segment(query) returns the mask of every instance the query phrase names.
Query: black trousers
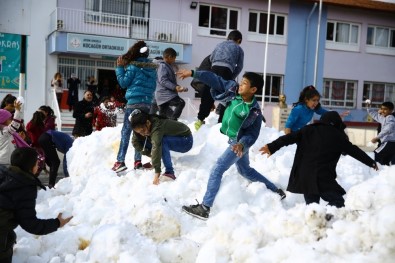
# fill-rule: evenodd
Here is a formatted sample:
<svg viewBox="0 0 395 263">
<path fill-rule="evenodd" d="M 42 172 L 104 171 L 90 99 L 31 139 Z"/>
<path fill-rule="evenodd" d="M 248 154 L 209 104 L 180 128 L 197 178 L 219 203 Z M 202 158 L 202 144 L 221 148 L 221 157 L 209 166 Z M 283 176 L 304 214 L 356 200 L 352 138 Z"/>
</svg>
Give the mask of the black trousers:
<svg viewBox="0 0 395 263">
<path fill-rule="evenodd" d="M 197 116 L 199 120 L 204 121 L 209 115 L 211 111 L 214 101 L 210 92 L 210 87 L 206 85 L 204 85 L 200 91 L 201 101 L 199 108 L 198 116 Z"/>
<path fill-rule="evenodd" d="M 38 142 L 43 150 L 45 155 L 45 160 L 46 164 L 50 167 L 49 174 L 49 185 L 55 186 L 57 176 L 58 175 L 58 171 L 60 164 L 60 159 L 59 159 L 55 144 L 53 143 L 52 138 L 48 133 L 43 133 L 39 138 Z"/>
<path fill-rule="evenodd" d="M 11 231 L 7 233 L 1 233 L 0 236 L 0 263 L 11 263 L 12 261 L 13 252 L 13 248 L 16 242 L 16 235 L 14 231 Z"/>
<path fill-rule="evenodd" d="M 177 120 L 180 116 L 184 107 L 185 107 L 185 102 L 181 97 L 177 96 L 165 103 L 160 105 L 158 105 L 159 109 L 159 115 L 162 116 L 166 117 L 170 119 Z M 169 115 L 171 108 L 169 107 L 175 107 L 174 110 L 171 115 Z"/>
<path fill-rule="evenodd" d="M 231 70 L 229 68 L 221 66 L 212 66 L 211 71 L 221 77 L 225 80 L 232 80 L 233 78 L 233 74 Z M 218 121 L 218 123 L 222 123 L 222 119 L 224 114 L 225 108 L 226 110 L 226 105 L 224 105 L 220 104 L 219 106 L 218 104 L 217 111 L 219 116 Z"/>
<path fill-rule="evenodd" d="M 337 192 L 323 192 L 319 194 L 304 194 L 304 197 L 306 204 L 317 203 L 319 204 L 321 198 L 329 203 L 328 204 L 328 205 L 333 206 L 335 206 L 339 208 L 342 207 L 344 207 L 344 202 L 345 202 L 342 194 Z"/>
<path fill-rule="evenodd" d="M 383 149 L 379 152 L 377 154 L 375 150 L 375 161 L 376 161 L 383 165 L 390 165 L 390 163 L 393 165 L 395 165 L 395 142 L 387 142 Z"/>
</svg>

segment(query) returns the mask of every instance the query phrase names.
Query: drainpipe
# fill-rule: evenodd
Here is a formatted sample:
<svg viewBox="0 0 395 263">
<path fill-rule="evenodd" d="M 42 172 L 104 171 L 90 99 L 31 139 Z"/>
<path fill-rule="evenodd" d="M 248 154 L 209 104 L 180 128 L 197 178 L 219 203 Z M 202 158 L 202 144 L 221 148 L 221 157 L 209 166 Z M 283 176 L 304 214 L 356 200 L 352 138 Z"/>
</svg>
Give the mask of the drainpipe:
<svg viewBox="0 0 395 263">
<path fill-rule="evenodd" d="M 306 73 L 307 55 L 308 44 L 309 34 L 309 29 L 310 21 L 311 17 L 315 10 L 317 6 L 317 3 L 314 3 L 313 7 L 309 15 L 308 16 L 306 24 L 306 28 L 305 45 L 304 53 L 303 70 L 303 82 L 302 80 L 303 87 L 307 86 L 305 82 L 306 82 Z"/>
<path fill-rule="evenodd" d="M 267 62 L 267 56 L 269 37 L 269 25 L 270 21 L 271 5 L 271 0 L 269 0 L 268 3 L 267 21 L 266 36 L 265 50 L 264 65 L 263 77 L 264 83 L 262 93 L 262 101 L 261 110 L 263 111 L 264 106 L 265 102 L 265 96 L 266 80 Z"/>
<path fill-rule="evenodd" d="M 319 46 L 320 36 L 320 25 L 321 21 L 322 5 L 322 0 L 320 0 L 319 9 L 318 23 L 317 27 L 317 31 L 316 48 L 315 60 L 314 77 L 314 86 L 317 87 L 317 77 L 318 59 Z"/>
</svg>

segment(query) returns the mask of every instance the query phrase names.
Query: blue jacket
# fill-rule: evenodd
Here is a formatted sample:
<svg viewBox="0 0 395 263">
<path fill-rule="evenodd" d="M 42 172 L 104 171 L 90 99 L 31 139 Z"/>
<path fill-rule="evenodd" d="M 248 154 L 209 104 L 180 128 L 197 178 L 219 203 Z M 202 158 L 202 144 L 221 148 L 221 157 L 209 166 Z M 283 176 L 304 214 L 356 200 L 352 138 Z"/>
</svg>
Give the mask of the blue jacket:
<svg viewBox="0 0 395 263">
<path fill-rule="evenodd" d="M 54 130 L 50 130 L 46 132 L 51 135 L 52 139 L 52 141 L 55 145 L 56 149 L 60 152 L 64 154 L 66 154 L 71 147 L 72 147 L 73 141 L 72 137 L 65 133 L 58 131 Z"/>
<path fill-rule="evenodd" d="M 194 72 L 193 77 L 199 80 L 211 88 L 210 91 L 212 96 L 214 100 L 220 101 L 226 103 L 233 99 L 237 95 L 238 83 L 233 80 L 225 80 L 221 77 L 212 72 L 208 71 L 202 71 L 198 70 Z"/>
<path fill-rule="evenodd" d="M 306 125 L 310 122 L 315 112 L 316 113 L 320 115 L 328 111 L 319 106 L 317 107 L 313 110 L 309 108 L 303 103 L 299 103 L 292 109 L 290 114 L 286 122 L 285 127 L 286 128 L 290 128 L 292 132 L 293 131 L 296 131 L 300 129 Z"/>
<path fill-rule="evenodd" d="M 154 94 L 156 86 L 156 69 L 157 65 L 150 62 L 150 60 L 146 58 L 141 57 L 133 61 L 125 67 L 119 65 L 116 69 L 117 80 L 121 87 L 122 88 L 127 90 L 125 96 L 128 105 L 145 103 L 146 104 L 151 104 Z"/>
<path fill-rule="evenodd" d="M 244 52 L 242 48 L 233 40 L 227 40 L 218 44 L 210 56 L 210 60 L 213 66 L 220 66 L 229 68 L 231 70 L 233 79 L 234 79 L 239 75 L 243 68 Z"/>
</svg>

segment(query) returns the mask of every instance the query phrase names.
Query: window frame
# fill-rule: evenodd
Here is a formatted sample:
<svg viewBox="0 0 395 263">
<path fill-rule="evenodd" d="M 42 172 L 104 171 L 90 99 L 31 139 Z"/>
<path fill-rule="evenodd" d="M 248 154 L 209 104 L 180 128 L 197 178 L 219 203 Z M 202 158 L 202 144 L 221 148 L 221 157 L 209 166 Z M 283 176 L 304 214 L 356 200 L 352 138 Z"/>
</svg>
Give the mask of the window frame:
<svg viewBox="0 0 395 263">
<path fill-rule="evenodd" d="M 284 93 L 284 75 L 278 74 L 266 74 L 265 87 L 265 95 L 264 97 L 265 103 L 278 103 L 279 101 L 279 95 Z M 278 84 L 278 92 L 277 96 L 276 94 L 272 95 L 274 85 L 270 85 L 269 87 L 268 83 L 274 83 L 273 78 L 279 78 L 279 80 L 275 82 Z M 263 93 L 257 93 L 255 96 L 257 100 L 257 101 L 262 102 Z M 263 73 L 258 72 L 254 72 L 262 76 L 263 78 Z M 266 95 L 267 92 L 270 95 Z M 270 78 L 270 80 L 267 79 Z M 262 91 L 263 92 L 263 88 Z"/>
<path fill-rule="evenodd" d="M 266 33 L 260 33 L 261 30 L 266 31 L 266 21 L 263 29 L 260 28 L 261 23 L 260 22 L 262 15 L 267 15 L 267 11 L 249 10 L 248 17 L 248 23 L 247 40 L 249 41 L 266 42 Z M 288 18 L 286 14 L 278 13 L 271 13 L 270 16 L 273 17 L 274 24 L 273 27 L 273 32 L 271 35 L 269 27 L 269 42 L 277 44 L 286 44 L 287 38 L 287 24 L 288 24 L 287 20 Z M 251 19 L 251 14 L 256 14 L 256 20 L 255 31 L 250 31 L 250 27 L 252 22 Z M 283 34 L 277 34 L 278 30 L 278 23 L 280 18 L 284 18 L 283 25 L 283 29 L 282 27 Z M 267 21 L 267 16 L 266 19 Z"/>
<path fill-rule="evenodd" d="M 390 55 L 395 56 L 395 28 L 387 26 L 375 25 L 371 25 L 370 23 L 367 27 L 366 40 L 366 52 L 369 53 L 386 55 Z M 376 38 L 377 30 L 379 29 L 387 29 L 388 33 L 387 46 L 380 46 L 376 44 Z M 374 30 L 373 31 L 372 35 L 369 34 L 371 34 L 370 29 Z M 394 46 L 391 46 L 391 41 L 393 41 L 392 45 Z M 368 42 L 371 41 L 371 43 Z"/>
<path fill-rule="evenodd" d="M 235 30 L 239 30 L 240 26 L 240 21 L 241 9 L 233 7 L 213 4 L 199 3 L 199 15 L 198 26 L 197 31 L 198 35 L 214 37 L 222 38 L 226 38 L 231 31 Z M 222 9 L 227 9 L 226 25 L 225 29 L 221 28 L 211 27 L 214 22 L 212 19 L 213 8 Z M 202 15 L 203 10 L 201 9 L 209 7 L 208 20 L 203 23 L 207 23 L 207 26 L 202 26 L 201 17 L 207 17 L 207 15 Z M 231 22 L 231 12 L 237 12 L 237 19 L 235 28 L 230 26 Z M 222 36 L 213 32 L 223 32 Z"/>
<path fill-rule="evenodd" d="M 325 78 L 323 82 L 323 88 L 322 95 L 320 100 L 322 105 L 329 108 L 343 108 L 352 109 L 356 108 L 357 103 L 356 101 L 358 90 L 358 81 L 356 80 L 333 79 L 330 78 Z M 344 82 L 343 98 L 339 99 L 332 98 L 340 95 L 334 95 L 336 87 L 333 86 L 334 82 Z M 353 84 L 353 89 L 352 99 L 347 99 L 348 94 L 348 90 L 352 88 L 348 84 Z M 330 83 L 328 93 L 326 90 L 327 86 L 326 83 L 328 82 Z M 352 105 L 348 104 L 352 103 Z"/>
<path fill-rule="evenodd" d="M 394 102 L 395 100 L 395 83 L 373 82 L 375 81 L 364 81 L 363 85 L 362 96 L 362 100 L 361 107 L 366 109 L 367 105 L 365 102 L 367 98 L 371 101 L 371 105 L 369 106 L 379 108 L 381 104 L 385 101 L 389 101 Z M 374 86 L 377 85 L 384 85 L 383 90 L 382 92 L 380 91 L 374 90 Z M 378 97 L 380 98 L 375 99 L 374 95 L 376 95 L 383 93 L 383 97 Z M 366 92 L 365 87 L 366 89 L 368 84 L 369 86 L 369 93 L 367 96 Z M 392 91 L 388 90 L 392 89 Z M 388 96 L 390 97 L 385 97 Z"/>
<path fill-rule="evenodd" d="M 328 19 L 326 26 L 326 31 L 327 31 L 325 39 L 326 41 L 326 49 L 340 50 L 345 51 L 359 52 L 360 50 L 361 34 L 361 24 L 357 23 L 341 21 L 333 20 Z M 349 25 L 348 42 L 338 41 L 335 39 L 339 36 L 336 33 L 340 25 Z M 358 30 L 357 31 L 358 34 L 356 38 L 357 42 L 358 43 L 353 43 L 352 40 L 352 36 L 353 32 L 352 28 L 354 27 L 356 26 Z M 334 24 L 333 30 L 332 33 L 332 41 L 330 38 L 328 41 L 329 28 L 329 24 Z"/>
</svg>

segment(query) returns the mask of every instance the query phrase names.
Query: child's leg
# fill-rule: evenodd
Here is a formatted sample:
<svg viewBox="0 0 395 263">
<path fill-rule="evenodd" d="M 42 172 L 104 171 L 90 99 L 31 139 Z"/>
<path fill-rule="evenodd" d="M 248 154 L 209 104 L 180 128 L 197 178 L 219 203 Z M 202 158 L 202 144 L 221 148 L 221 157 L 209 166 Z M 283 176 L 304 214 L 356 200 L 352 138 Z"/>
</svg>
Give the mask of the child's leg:
<svg viewBox="0 0 395 263">
<path fill-rule="evenodd" d="M 178 96 L 168 102 L 169 107 L 170 106 L 174 106 L 175 108 L 173 113 L 171 117 L 171 119 L 176 120 L 180 117 L 181 114 L 183 109 L 185 106 L 185 101 L 181 98 Z"/>
<path fill-rule="evenodd" d="M 395 142 L 386 142 L 386 144 L 383 149 L 380 152 L 376 153 L 375 151 L 375 160 L 381 164 L 384 165 L 389 165 L 393 158 L 394 160 L 395 152 Z"/>
<path fill-rule="evenodd" d="M 254 168 L 250 167 L 249 162 L 249 155 L 248 150 L 250 149 L 245 149 L 245 152 L 241 158 L 236 162 L 236 166 L 239 173 L 244 177 L 249 180 L 253 182 L 257 182 L 255 181 L 261 182 L 265 184 L 267 188 L 274 192 L 276 192 L 278 189 L 274 184 L 265 177 L 256 171 Z"/>
<path fill-rule="evenodd" d="M 162 160 L 164 164 L 166 173 L 174 174 L 174 171 L 171 159 L 170 152 L 171 151 L 179 152 L 184 153 L 188 151 L 192 148 L 193 142 L 193 136 L 191 135 L 189 136 L 164 136 L 162 140 Z"/>
<path fill-rule="evenodd" d="M 129 145 L 130 137 L 132 131 L 130 126 L 128 118 L 131 113 L 134 109 L 135 108 L 126 108 L 125 111 L 124 115 L 124 119 L 123 126 L 121 132 L 121 142 L 119 148 L 119 150 L 117 156 L 117 161 L 122 162 L 126 161 L 125 160 L 126 153 Z"/>
<path fill-rule="evenodd" d="M 222 178 L 224 172 L 228 170 L 239 158 L 232 150 L 230 144 L 223 154 L 219 157 L 211 171 L 207 185 L 207 189 L 205 194 L 203 200 L 202 204 L 208 207 L 212 207 L 215 198 L 219 190 Z"/>
<path fill-rule="evenodd" d="M 159 111 L 159 116 L 170 118 L 172 116 L 167 113 L 172 112 L 169 105 L 169 102 L 165 102 L 167 103 L 164 103 L 160 105 L 158 105 Z"/>
</svg>

